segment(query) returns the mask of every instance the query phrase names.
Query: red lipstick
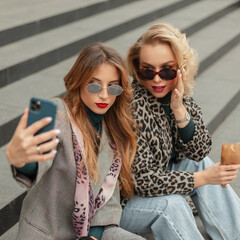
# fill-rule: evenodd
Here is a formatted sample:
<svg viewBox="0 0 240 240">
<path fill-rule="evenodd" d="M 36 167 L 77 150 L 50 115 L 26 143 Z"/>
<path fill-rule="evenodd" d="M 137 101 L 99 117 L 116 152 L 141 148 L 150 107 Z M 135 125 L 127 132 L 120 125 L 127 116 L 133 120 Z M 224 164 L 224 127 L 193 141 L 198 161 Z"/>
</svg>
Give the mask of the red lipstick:
<svg viewBox="0 0 240 240">
<path fill-rule="evenodd" d="M 153 90 L 156 92 L 162 92 L 165 88 L 167 86 L 152 86 Z"/>
<path fill-rule="evenodd" d="M 109 105 L 106 103 L 96 103 L 96 105 L 100 108 L 105 108 Z"/>
</svg>

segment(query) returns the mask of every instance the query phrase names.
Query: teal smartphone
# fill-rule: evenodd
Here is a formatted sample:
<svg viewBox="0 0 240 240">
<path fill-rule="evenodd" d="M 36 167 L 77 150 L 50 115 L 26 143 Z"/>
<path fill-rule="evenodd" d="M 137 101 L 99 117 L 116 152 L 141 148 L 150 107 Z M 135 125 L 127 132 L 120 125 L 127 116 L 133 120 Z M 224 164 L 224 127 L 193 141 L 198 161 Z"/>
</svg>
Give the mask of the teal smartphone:
<svg viewBox="0 0 240 240">
<path fill-rule="evenodd" d="M 52 121 L 46 126 L 38 131 L 35 135 L 39 134 L 40 133 L 46 132 L 53 129 L 54 128 L 56 113 L 57 109 L 57 105 L 53 102 L 45 99 L 34 97 L 30 99 L 29 112 L 28 120 L 27 124 L 28 126 L 41 119 L 47 117 L 52 117 Z"/>
</svg>

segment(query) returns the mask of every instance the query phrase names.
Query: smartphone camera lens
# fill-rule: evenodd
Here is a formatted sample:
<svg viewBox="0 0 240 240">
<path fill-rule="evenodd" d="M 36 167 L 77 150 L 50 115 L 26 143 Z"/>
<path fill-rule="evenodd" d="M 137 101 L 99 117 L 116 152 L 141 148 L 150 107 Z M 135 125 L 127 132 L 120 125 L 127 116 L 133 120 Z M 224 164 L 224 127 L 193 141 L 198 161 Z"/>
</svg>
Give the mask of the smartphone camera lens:
<svg viewBox="0 0 240 240">
<path fill-rule="evenodd" d="M 38 100 L 32 100 L 31 103 L 31 110 L 37 112 L 39 112 L 41 108 L 41 102 Z"/>
</svg>

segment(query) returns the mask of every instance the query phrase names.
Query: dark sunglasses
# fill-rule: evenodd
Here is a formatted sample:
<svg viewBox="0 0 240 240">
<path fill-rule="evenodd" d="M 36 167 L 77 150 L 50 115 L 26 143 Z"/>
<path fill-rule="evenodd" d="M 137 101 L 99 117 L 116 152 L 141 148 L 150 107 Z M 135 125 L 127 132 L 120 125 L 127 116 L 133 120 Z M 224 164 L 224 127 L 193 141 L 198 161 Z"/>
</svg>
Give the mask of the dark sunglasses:
<svg viewBox="0 0 240 240">
<path fill-rule="evenodd" d="M 90 83 L 86 86 L 89 93 L 94 94 L 100 93 L 102 90 L 102 89 L 106 88 L 108 89 L 108 93 L 113 96 L 118 96 L 123 92 L 123 88 L 119 85 L 114 84 L 107 87 L 102 87 L 102 85 L 98 83 Z"/>
<path fill-rule="evenodd" d="M 172 80 L 176 78 L 177 74 L 177 70 L 183 68 L 174 69 L 170 67 L 165 67 L 158 72 L 153 71 L 151 68 L 147 67 L 142 67 L 142 68 L 137 71 L 139 72 L 137 72 L 140 79 L 144 81 L 153 80 L 156 75 L 159 75 L 161 79 L 166 80 Z"/>
</svg>

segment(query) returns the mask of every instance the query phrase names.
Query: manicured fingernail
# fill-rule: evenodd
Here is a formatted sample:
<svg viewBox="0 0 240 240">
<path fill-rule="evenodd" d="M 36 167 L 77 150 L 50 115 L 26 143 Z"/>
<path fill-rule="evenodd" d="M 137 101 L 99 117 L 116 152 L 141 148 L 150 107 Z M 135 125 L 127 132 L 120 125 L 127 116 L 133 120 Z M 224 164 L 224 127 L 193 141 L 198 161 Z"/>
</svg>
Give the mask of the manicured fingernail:
<svg viewBox="0 0 240 240">
<path fill-rule="evenodd" d="M 183 68 L 183 72 L 185 72 L 185 68 Z"/>
<path fill-rule="evenodd" d="M 60 129 L 55 129 L 55 132 L 57 135 L 60 134 L 61 130 L 60 132 Z"/>
<path fill-rule="evenodd" d="M 60 140 L 57 138 L 55 140 L 57 144 L 58 144 Z"/>
<path fill-rule="evenodd" d="M 54 149 L 53 151 L 54 155 L 57 153 L 57 150 Z"/>
<path fill-rule="evenodd" d="M 182 78 L 182 74 L 180 72 L 180 78 Z"/>
<path fill-rule="evenodd" d="M 46 120 L 47 122 L 51 122 L 52 121 L 52 117 L 47 117 Z"/>
</svg>

